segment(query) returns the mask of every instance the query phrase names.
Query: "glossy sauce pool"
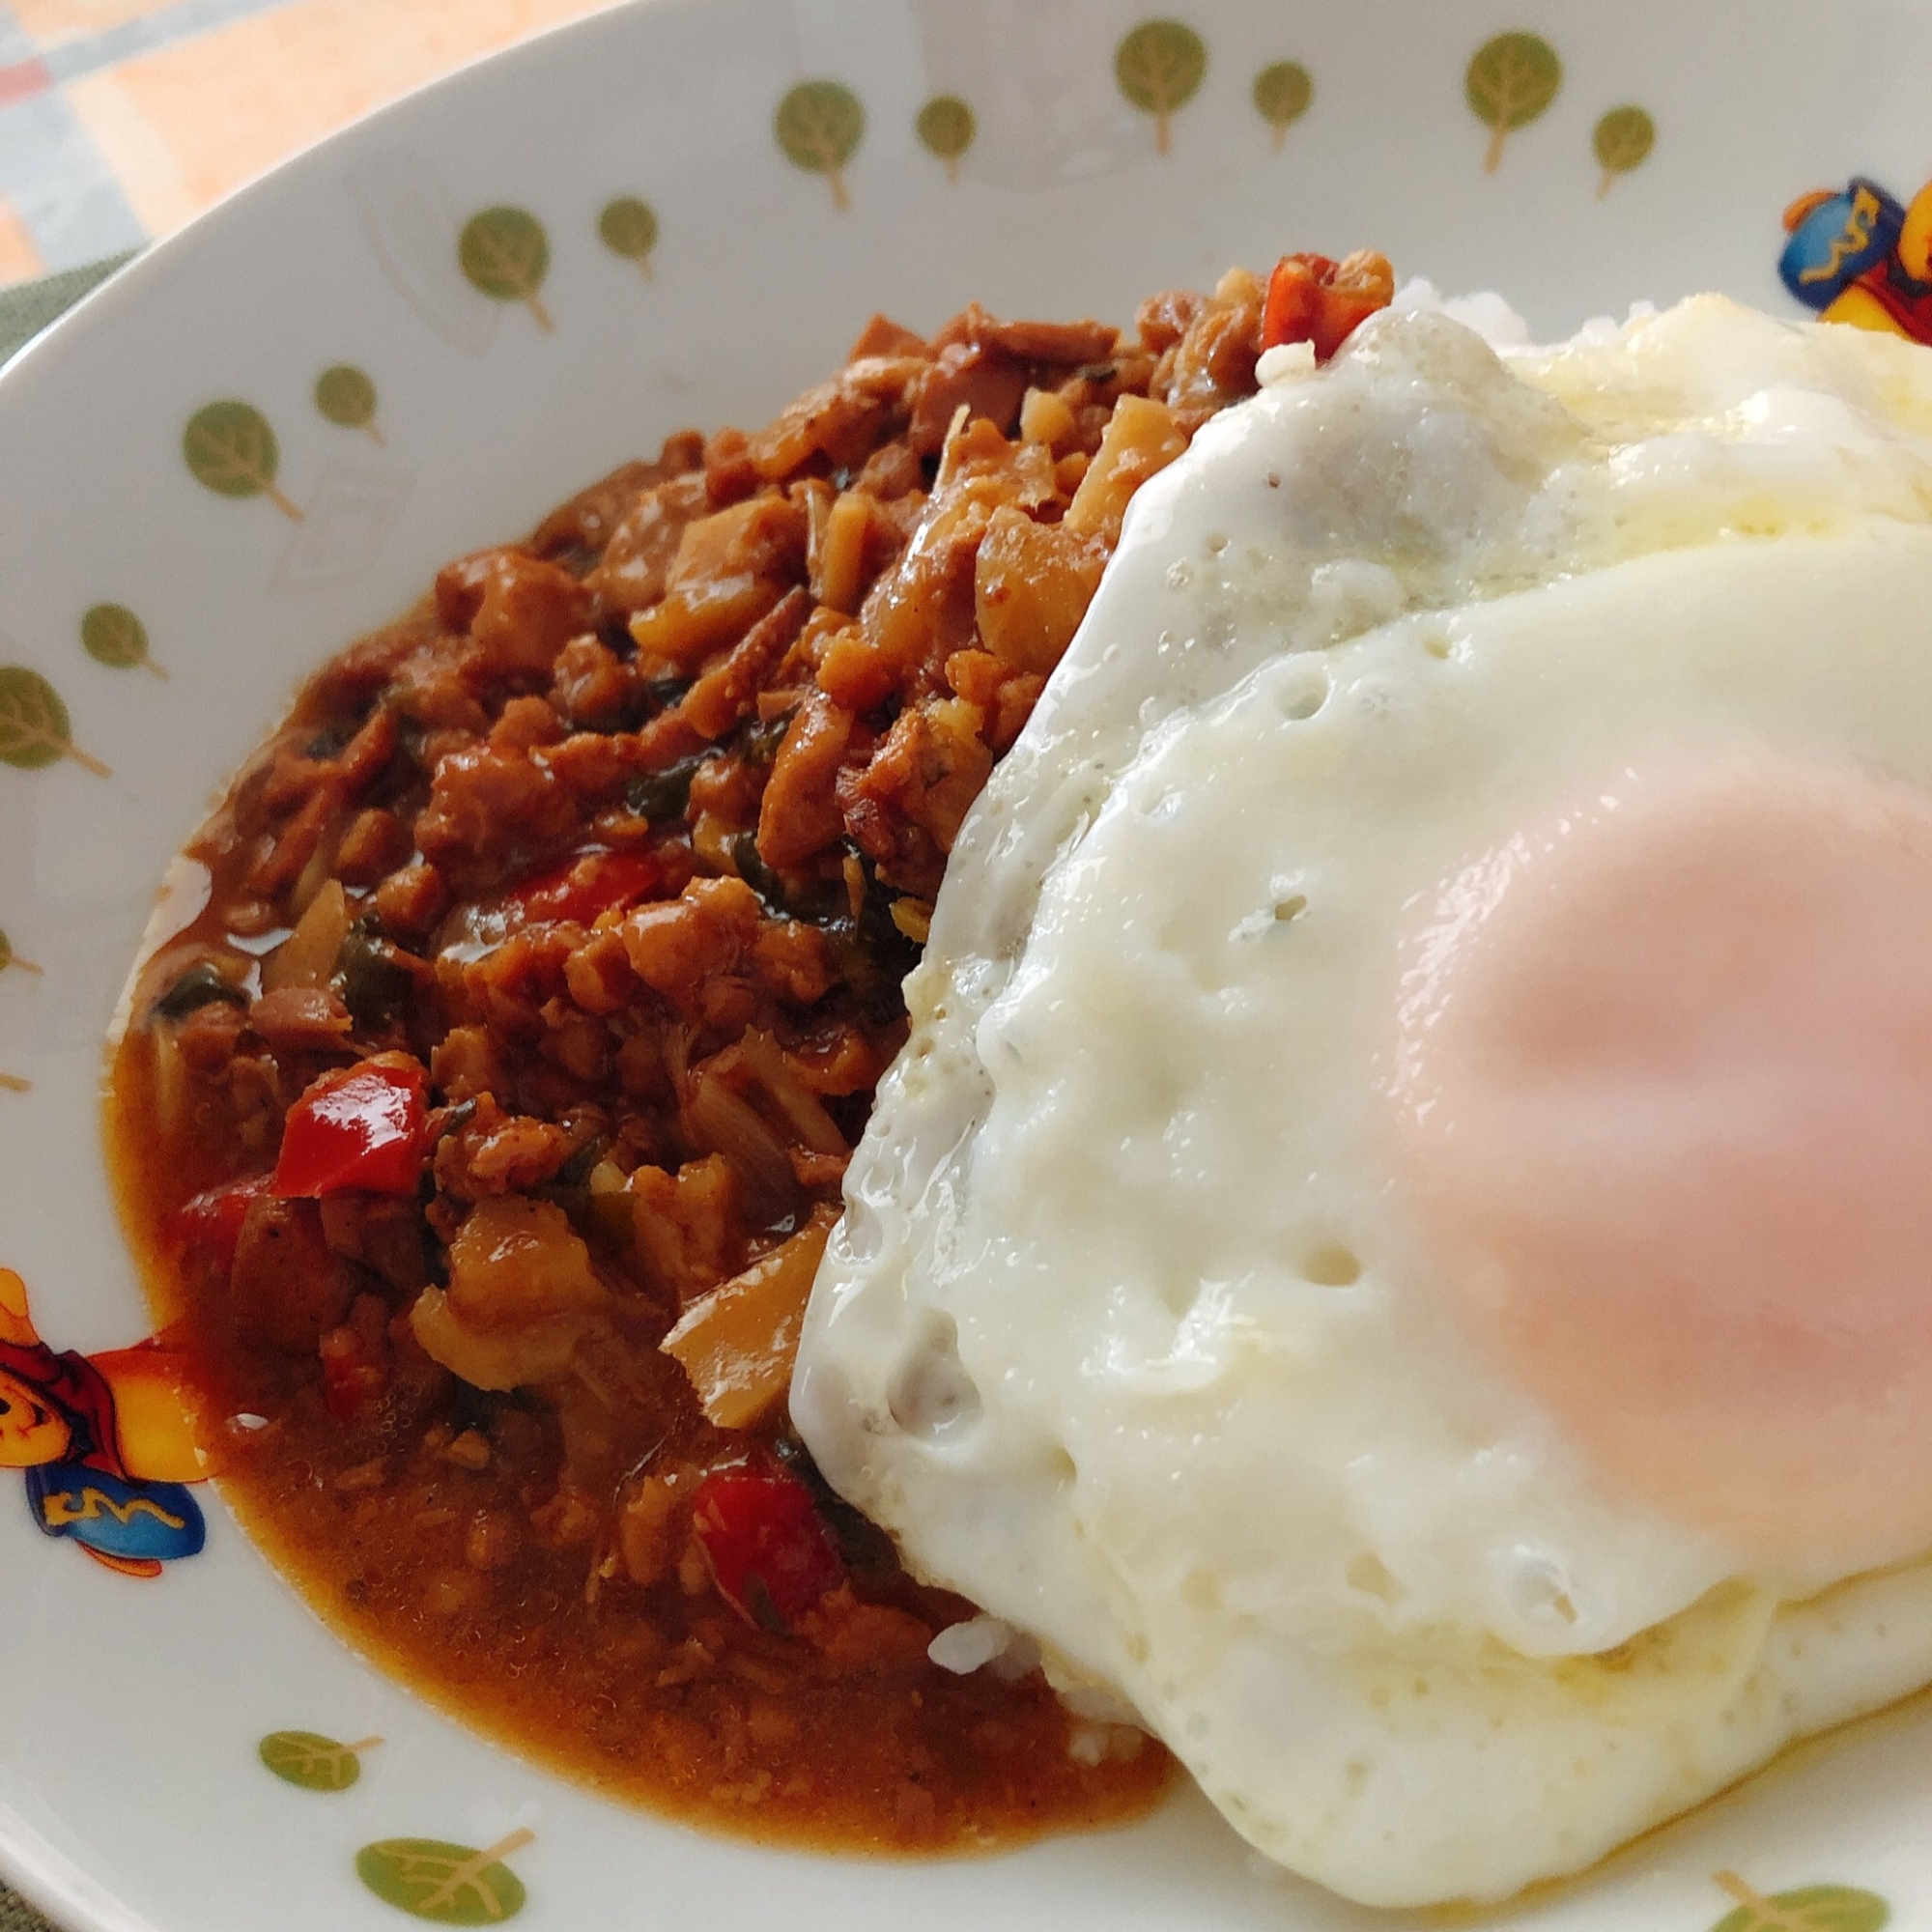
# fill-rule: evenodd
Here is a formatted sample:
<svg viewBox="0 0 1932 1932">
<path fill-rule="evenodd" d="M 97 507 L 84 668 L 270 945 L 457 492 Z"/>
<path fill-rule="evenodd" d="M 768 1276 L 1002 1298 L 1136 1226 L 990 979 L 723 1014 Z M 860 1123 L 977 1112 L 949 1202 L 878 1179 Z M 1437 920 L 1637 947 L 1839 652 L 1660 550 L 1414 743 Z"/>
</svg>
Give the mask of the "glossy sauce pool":
<svg viewBox="0 0 1932 1932">
<path fill-rule="evenodd" d="M 161 1224 L 214 1170 L 190 1136 L 170 1146 L 151 1137 L 151 1055 L 137 1027 L 116 1054 L 105 1122 L 123 1217 L 140 1259 L 159 1327 L 189 1350 L 200 1369 L 203 1432 L 225 1496 L 261 1548 L 344 1640 L 450 1714 L 573 1779 L 710 1829 L 828 1850 L 906 1854 L 1007 1847 L 1043 1833 L 1113 1823 L 1143 1812 L 1168 1785 L 1172 1760 L 1135 1733 L 1094 1730 L 1085 1739 L 1037 1673 L 1009 1685 L 986 1669 L 963 1678 L 927 1663 L 832 1671 L 791 1638 L 752 1629 L 708 1593 L 689 1595 L 676 1578 L 645 1592 L 593 1570 L 594 1549 L 566 1538 L 550 1548 L 527 1534 L 484 1568 L 470 1560 L 477 1539 L 526 1515 L 533 1483 L 555 1452 L 547 1419 L 519 1408 L 494 1414 L 459 1383 L 403 1433 L 384 1425 L 348 1429 L 277 1358 L 239 1342 L 219 1290 L 178 1264 Z M 884 1543 L 859 1532 L 869 1594 L 944 1625 L 970 1613 L 969 1605 L 906 1578 Z M 469 1467 L 478 1435 L 491 1444 L 487 1466 Z"/>
</svg>

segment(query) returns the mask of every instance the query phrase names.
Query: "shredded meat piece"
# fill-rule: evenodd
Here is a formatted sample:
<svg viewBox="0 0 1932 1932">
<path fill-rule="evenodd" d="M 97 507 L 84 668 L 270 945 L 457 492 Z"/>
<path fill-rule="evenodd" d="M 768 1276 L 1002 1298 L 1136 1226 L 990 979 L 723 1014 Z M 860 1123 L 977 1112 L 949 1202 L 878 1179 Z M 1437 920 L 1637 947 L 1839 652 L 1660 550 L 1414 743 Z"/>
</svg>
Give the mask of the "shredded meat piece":
<svg viewBox="0 0 1932 1932">
<path fill-rule="evenodd" d="M 440 874 L 428 863 L 406 865 L 382 881 L 374 896 L 376 910 L 384 927 L 408 939 L 428 932 L 446 909 L 448 895 Z"/>
<path fill-rule="evenodd" d="M 719 740 L 755 709 L 758 694 L 772 668 L 800 635 L 812 605 L 805 588 L 795 586 L 747 631 L 740 642 L 694 683 L 678 708 L 678 716 L 690 724 L 696 739 Z"/>
<path fill-rule="evenodd" d="M 685 430 L 668 437 L 655 462 L 630 462 L 579 494 L 546 518 L 531 537 L 529 549 L 538 555 L 555 560 L 587 559 L 605 551 L 621 521 L 641 493 L 662 482 L 700 467 L 702 459 L 702 439 Z"/>
<path fill-rule="evenodd" d="M 282 1201 L 265 1198 L 251 1204 L 242 1222 L 228 1283 L 236 1321 L 268 1346 L 291 1354 L 314 1354 L 325 1332 L 342 1320 L 358 1289 L 357 1269 L 331 1249 L 324 1236 L 318 1206 L 312 1201 Z"/>
<path fill-rule="evenodd" d="M 944 864 L 966 811 L 992 770 L 992 754 L 980 736 L 985 721 L 978 707 L 957 697 L 940 700 L 902 714 L 865 772 L 840 779 L 840 803 L 856 841 L 879 865 L 881 875 L 918 895 L 935 895 Z"/>
<path fill-rule="evenodd" d="M 732 1166 L 723 1155 L 714 1154 L 685 1164 L 673 1175 L 657 1168 L 639 1168 L 631 1188 L 638 1249 L 654 1283 L 668 1294 L 673 1305 L 683 1305 L 715 1286 L 736 1269 L 740 1246 L 731 1234 L 741 1189 Z"/>
<path fill-rule="evenodd" d="M 212 1073 L 230 1064 L 237 1052 L 241 1033 L 247 1022 L 240 1008 L 226 1002 L 214 1002 L 199 1008 L 186 1016 L 175 1032 L 175 1044 L 186 1065 L 201 1072 Z"/>
<path fill-rule="evenodd" d="M 575 804 L 547 768 L 525 750 L 499 750 L 493 746 L 454 751 L 437 763 L 428 804 L 416 823 L 416 840 L 425 857 L 447 873 L 479 872 L 495 860 L 498 867 L 514 856 L 547 849 L 568 835 L 576 823 Z"/>
<path fill-rule="evenodd" d="M 477 1100 L 473 1117 L 440 1143 L 434 1158 L 434 1173 L 439 1189 L 458 1201 L 481 1202 L 490 1197 L 533 1189 L 552 1179 L 573 1150 L 573 1136 L 564 1128 L 531 1117 L 507 1115 L 486 1090 Z"/>
<path fill-rule="evenodd" d="M 739 879 L 694 879 L 677 900 L 646 906 L 627 917 L 621 932 L 630 965 L 640 980 L 684 1011 L 696 1010 L 708 981 L 734 972 L 756 934 L 761 913 L 756 895 Z"/>
<path fill-rule="evenodd" d="M 423 1289 L 409 1318 L 416 1340 L 431 1357 L 477 1388 L 502 1390 L 551 1381 L 565 1371 L 580 1343 L 604 1315 L 610 1293 L 593 1271 L 586 1247 L 555 1206 L 520 1196 L 500 1196 L 478 1204 L 451 1243 L 449 1287 Z"/>
<path fill-rule="evenodd" d="M 426 1285 L 428 1277 L 427 1244 L 422 1217 L 414 1203 L 348 1190 L 327 1196 L 318 1204 L 324 1240 L 333 1253 L 370 1269 L 398 1293 L 412 1294 Z"/>
<path fill-rule="evenodd" d="M 788 725 L 761 801 L 757 836 L 758 852 L 767 864 L 781 869 L 795 867 L 837 838 L 844 825 L 836 787 L 855 722 L 851 714 L 822 694 L 813 694 L 800 706 Z"/>
<path fill-rule="evenodd" d="M 247 1025 L 275 1056 L 346 1050 L 353 1023 L 351 1013 L 338 996 L 325 989 L 290 986 L 263 994 L 249 1009 Z"/>
<path fill-rule="evenodd" d="M 566 643 L 555 665 L 553 702 L 568 724 L 595 730 L 617 728 L 629 715 L 639 696 L 639 682 L 631 666 L 595 636 L 583 635 Z"/>
</svg>

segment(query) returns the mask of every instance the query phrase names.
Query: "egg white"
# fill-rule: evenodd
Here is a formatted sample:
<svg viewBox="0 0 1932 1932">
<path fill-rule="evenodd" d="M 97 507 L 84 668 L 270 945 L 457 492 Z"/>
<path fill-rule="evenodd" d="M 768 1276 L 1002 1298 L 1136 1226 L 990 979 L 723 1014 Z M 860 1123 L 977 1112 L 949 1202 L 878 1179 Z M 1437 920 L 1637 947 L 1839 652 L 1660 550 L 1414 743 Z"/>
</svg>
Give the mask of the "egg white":
<svg viewBox="0 0 1932 1932">
<path fill-rule="evenodd" d="M 1755 1574 L 1717 1541 L 1605 1494 L 1549 1419 L 1493 1377 L 1446 1322 L 1380 1148 L 1377 1110 L 1405 911 L 1546 801 L 1634 758 L 1765 745 L 1932 782 L 1932 379 L 1924 353 L 1849 330 L 1782 325 L 1709 298 L 1552 352 L 1498 355 L 1443 315 L 1381 317 L 1325 372 L 1295 372 L 1207 427 L 1184 458 L 1144 489 L 1080 637 L 962 833 L 909 996 L 915 1026 L 847 1178 L 847 1213 L 813 1290 L 792 1412 L 830 1481 L 895 1535 L 911 1564 L 1038 1638 L 1066 1678 L 1111 1689 L 1166 1741 L 1254 1845 L 1343 1893 L 1377 1905 L 1496 1897 L 1588 1861 L 1726 1783 L 1789 1741 L 1932 1681 L 1932 1566 L 1869 1577 Z"/>
</svg>

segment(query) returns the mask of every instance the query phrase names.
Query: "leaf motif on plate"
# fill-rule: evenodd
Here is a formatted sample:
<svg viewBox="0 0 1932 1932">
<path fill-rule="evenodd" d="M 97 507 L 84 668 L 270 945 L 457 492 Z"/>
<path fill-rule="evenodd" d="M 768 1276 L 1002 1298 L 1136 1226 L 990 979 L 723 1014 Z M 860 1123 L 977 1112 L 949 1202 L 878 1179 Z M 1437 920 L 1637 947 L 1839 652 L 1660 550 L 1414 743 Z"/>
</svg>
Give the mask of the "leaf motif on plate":
<svg viewBox="0 0 1932 1932">
<path fill-rule="evenodd" d="M 1500 164 L 1506 133 L 1532 123 L 1548 109 L 1561 88 L 1562 65 L 1553 45 L 1537 34 L 1516 31 L 1495 36 L 1477 50 L 1465 73 L 1465 97 L 1474 115 L 1492 130 L 1485 160 L 1486 171 L 1494 172 Z"/>
<path fill-rule="evenodd" d="M 1810 1886 L 1765 1895 L 1733 1871 L 1715 1873 L 1714 1882 L 1739 1903 L 1718 1922 L 1711 1932 L 1880 1932 L 1890 1920 L 1890 1910 L 1885 1899 L 1870 1891 L 1835 1884 Z"/>
<path fill-rule="evenodd" d="M 1593 134 L 1593 152 L 1603 171 L 1598 190 L 1598 199 L 1607 194 L 1617 176 L 1634 170 L 1648 157 L 1655 144 L 1656 132 L 1653 117 L 1639 105 L 1628 104 L 1608 109 L 1597 123 Z"/>
<path fill-rule="evenodd" d="M 971 147 L 978 128 L 971 105 L 957 96 L 942 95 L 928 99 L 916 118 L 915 130 L 922 144 L 946 166 L 950 181 L 957 182 L 959 161 Z"/>
<path fill-rule="evenodd" d="M 0 762 L 24 770 L 43 769 L 68 756 L 101 778 L 110 775 L 107 767 L 73 745 L 68 709 L 51 684 L 41 674 L 23 666 L 0 667 Z"/>
<path fill-rule="evenodd" d="M 190 473 L 207 488 L 223 497 L 240 499 L 265 495 L 287 518 L 299 522 L 302 512 L 276 487 L 280 449 L 272 428 L 262 412 L 242 400 L 226 399 L 208 404 L 191 416 L 183 433 L 183 454 Z"/>
<path fill-rule="evenodd" d="M 1115 64 L 1116 84 L 1131 105 L 1155 117 L 1156 151 L 1164 156 L 1171 151 L 1171 117 L 1194 98 L 1206 75 L 1208 61 L 1206 44 L 1192 28 L 1178 20 L 1158 18 L 1143 22 L 1125 36 L 1117 49 Z"/>
<path fill-rule="evenodd" d="M 4 930 L 0 930 L 0 973 L 12 967 L 39 977 L 43 970 L 40 966 L 18 954 L 14 949 L 9 936 Z"/>
<path fill-rule="evenodd" d="M 375 420 L 378 405 L 378 393 L 374 382 L 364 370 L 350 364 L 337 364 L 324 371 L 317 381 L 313 393 L 316 408 L 325 419 L 340 427 L 363 430 L 379 447 L 386 447 L 386 440 Z"/>
<path fill-rule="evenodd" d="M 370 1737 L 346 1745 L 317 1733 L 289 1730 L 271 1733 L 261 1740 L 257 1752 L 264 1766 L 278 1778 L 303 1789 L 320 1792 L 340 1792 L 356 1783 L 361 1772 L 360 1753 L 381 1745 L 382 1738 Z"/>
<path fill-rule="evenodd" d="M 803 81 L 784 94 L 774 116 L 774 134 L 781 149 L 796 166 L 827 177 L 836 207 L 844 212 L 850 205 L 842 172 L 863 143 L 866 111 L 857 96 L 843 84 L 827 78 Z"/>
<path fill-rule="evenodd" d="M 113 668 L 144 668 L 164 680 L 167 674 L 151 657 L 147 629 L 138 615 L 127 607 L 106 602 L 90 608 L 81 618 L 80 635 L 83 650 L 98 663 Z"/>
<path fill-rule="evenodd" d="M 1306 112 L 1313 99 L 1313 80 L 1307 69 L 1298 62 L 1284 61 L 1271 64 L 1259 71 L 1253 83 L 1252 99 L 1257 111 L 1272 130 L 1272 146 L 1277 153 L 1283 148 L 1288 128 Z"/>
<path fill-rule="evenodd" d="M 478 291 L 497 301 L 522 301 L 546 333 L 554 326 L 538 294 L 549 271 L 551 256 L 547 232 L 536 216 L 520 208 L 499 205 L 478 213 L 466 224 L 459 239 L 458 257 L 464 274 Z"/>
<path fill-rule="evenodd" d="M 650 258 L 659 239 L 660 227 L 657 214 L 650 205 L 635 195 L 622 195 L 610 200 L 599 214 L 598 234 L 605 246 L 620 258 L 636 263 L 646 281 L 654 278 Z"/>
<path fill-rule="evenodd" d="M 450 1842 L 419 1838 L 394 1838 L 366 1845 L 356 1854 L 356 1872 L 370 1890 L 386 1902 L 413 1916 L 439 1923 L 469 1926 L 497 1924 L 517 1915 L 527 1896 L 521 1881 L 502 1861 L 533 1840 L 534 1833 L 519 1829 L 488 1848 L 477 1850 Z"/>
</svg>

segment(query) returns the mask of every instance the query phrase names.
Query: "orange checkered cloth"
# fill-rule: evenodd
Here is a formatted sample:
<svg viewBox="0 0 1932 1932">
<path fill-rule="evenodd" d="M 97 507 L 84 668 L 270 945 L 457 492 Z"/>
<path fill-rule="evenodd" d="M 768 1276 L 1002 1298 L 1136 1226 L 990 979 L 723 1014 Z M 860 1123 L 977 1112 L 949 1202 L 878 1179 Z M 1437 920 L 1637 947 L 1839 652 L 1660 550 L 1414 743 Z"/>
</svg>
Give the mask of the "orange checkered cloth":
<svg viewBox="0 0 1932 1932">
<path fill-rule="evenodd" d="M 611 0 L 0 0 L 0 289 L 126 253 L 170 232 L 208 205 L 290 154 L 370 109 L 481 54 L 612 4 Z"/>
</svg>

